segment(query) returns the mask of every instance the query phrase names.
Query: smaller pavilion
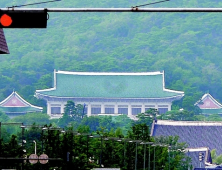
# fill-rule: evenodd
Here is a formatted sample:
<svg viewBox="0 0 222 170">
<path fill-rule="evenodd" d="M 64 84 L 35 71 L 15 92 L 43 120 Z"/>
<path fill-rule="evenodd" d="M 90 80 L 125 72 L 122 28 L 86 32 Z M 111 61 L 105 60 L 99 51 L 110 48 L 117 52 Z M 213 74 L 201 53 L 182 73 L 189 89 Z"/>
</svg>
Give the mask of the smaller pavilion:
<svg viewBox="0 0 222 170">
<path fill-rule="evenodd" d="M 200 100 L 195 103 L 195 105 L 199 107 L 201 109 L 202 113 L 203 114 L 207 115 L 212 114 L 222 114 L 222 105 L 208 93 L 206 94 L 204 94 Z"/>
<path fill-rule="evenodd" d="M 38 107 L 33 105 L 29 103 L 25 100 L 19 95 L 14 90 L 11 95 L 9 95 L 6 99 L 1 102 L 0 103 L 0 111 L 1 111 L 7 115 L 11 118 L 21 115 L 23 115 L 30 112 L 42 112 L 43 108 L 42 107 Z"/>
</svg>

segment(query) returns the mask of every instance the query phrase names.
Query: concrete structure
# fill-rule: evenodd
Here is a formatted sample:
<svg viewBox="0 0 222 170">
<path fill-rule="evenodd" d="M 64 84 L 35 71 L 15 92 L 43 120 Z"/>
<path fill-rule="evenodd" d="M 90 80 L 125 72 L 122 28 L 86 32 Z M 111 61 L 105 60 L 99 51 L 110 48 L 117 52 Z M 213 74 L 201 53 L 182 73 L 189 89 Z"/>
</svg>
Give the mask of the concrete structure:
<svg viewBox="0 0 222 170">
<path fill-rule="evenodd" d="M 184 92 L 166 89 L 165 87 L 164 72 L 127 73 L 120 73 L 88 72 L 76 72 L 58 71 L 54 71 L 54 87 L 50 89 L 36 90 L 35 97 L 47 100 L 47 114 L 52 118 L 61 117 L 64 112 L 64 107 L 68 100 L 72 100 L 77 104 L 85 104 L 86 111 L 88 116 L 95 115 L 111 115 L 126 114 L 133 119 L 139 113 L 144 112 L 150 108 L 158 109 L 161 114 L 171 110 L 172 101 L 181 99 L 184 95 Z"/>
<path fill-rule="evenodd" d="M 11 95 L 9 95 L 6 99 L 1 102 L 0 103 L 0 111 L 4 112 L 7 115 L 11 118 L 21 115 L 23 115 L 30 112 L 40 112 L 44 109 L 42 107 L 38 107 L 31 104 L 26 101 L 14 91 L 13 91 Z"/>
</svg>

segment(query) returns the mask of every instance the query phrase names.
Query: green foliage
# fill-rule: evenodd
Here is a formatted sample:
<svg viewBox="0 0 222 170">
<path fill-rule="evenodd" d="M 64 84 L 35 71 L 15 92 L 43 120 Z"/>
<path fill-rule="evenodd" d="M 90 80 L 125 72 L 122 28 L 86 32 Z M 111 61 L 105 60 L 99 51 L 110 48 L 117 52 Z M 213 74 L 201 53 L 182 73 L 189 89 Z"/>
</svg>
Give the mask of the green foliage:
<svg viewBox="0 0 222 170">
<path fill-rule="evenodd" d="M 0 122 L 7 122 L 10 118 L 4 113 L 0 111 Z"/>
<path fill-rule="evenodd" d="M 216 149 L 213 149 L 211 152 L 212 162 L 216 164 L 222 164 L 222 153 L 221 155 L 217 155 L 216 153 Z"/>
<path fill-rule="evenodd" d="M 168 167 L 168 153 L 167 147 L 163 147 L 146 145 L 140 145 L 140 143 L 135 143 L 134 139 L 146 142 L 154 142 L 159 145 L 160 143 L 169 145 L 173 147 L 177 146 L 177 150 L 171 150 L 170 153 L 171 158 L 170 162 L 172 168 L 176 169 L 179 167 L 184 167 L 183 169 L 187 168 L 190 161 L 188 161 L 183 152 L 179 152 L 178 149 L 182 149 L 185 145 L 182 143 L 178 143 L 178 137 L 158 138 L 152 138 L 149 134 L 149 127 L 144 124 L 137 124 L 132 127 L 127 136 L 124 137 L 120 128 L 117 129 L 114 134 L 113 130 L 109 131 L 103 128 L 101 128 L 95 132 L 88 133 L 89 131 L 88 126 L 80 126 L 78 130 L 82 133 L 78 133 L 71 128 L 67 128 L 65 133 L 62 133 L 61 128 L 53 128 L 52 125 L 45 125 L 45 131 L 35 125 L 25 130 L 24 137 L 27 141 L 22 148 L 19 144 L 22 138 L 20 139 L 21 133 L 18 134 L 19 137 L 12 135 L 11 139 L 7 142 L 0 141 L 0 158 L 3 155 L 7 157 L 15 157 L 20 158 L 24 156 L 23 149 L 26 149 L 27 157 L 34 152 L 33 140 L 35 140 L 37 145 L 37 155 L 44 153 L 48 155 L 51 158 L 59 158 L 61 159 L 56 161 L 50 160 L 46 165 L 41 165 L 38 163 L 34 165 L 27 162 L 23 166 L 23 168 L 28 170 L 35 169 L 51 169 L 56 166 L 60 169 L 70 169 L 70 168 L 78 170 L 95 168 L 103 165 L 106 167 L 111 167 L 115 168 L 119 167 L 122 169 L 131 169 L 135 167 L 135 160 L 137 157 L 137 169 L 143 169 L 144 148 L 151 158 L 150 162 L 152 170 L 153 169 L 154 153 L 155 155 L 155 163 L 156 169 L 163 167 Z M 9 167 L 13 168 L 20 169 L 22 165 L 14 161 L 10 163 L 6 161 L 4 164 L 0 164 L 1 168 Z M 148 161 L 148 157 L 146 157 L 146 162 Z M 131 139 L 134 142 L 130 142 Z"/>
<path fill-rule="evenodd" d="M 89 116 L 91 117 L 87 117 L 83 118 L 83 119 L 81 123 L 82 125 L 89 126 L 90 130 L 92 131 L 96 131 L 100 125 L 100 117 L 98 116 Z"/>
<path fill-rule="evenodd" d="M 194 114 L 195 113 L 190 111 L 184 110 L 171 110 L 173 111 L 169 111 L 165 114 L 163 114 L 159 117 L 157 118 L 164 120 L 168 120 L 183 121 L 195 121 L 199 120 L 197 116 Z"/>
<path fill-rule="evenodd" d="M 149 126 L 150 128 L 153 122 L 153 119 L 154 121 L 157 117 L 157 116 L 159 113 L 157 109 L 150 108 L 149 110 L 148 110 L 144 113 L 140 113 L 137 115 L 138 121 L 135 122 L 138 124 L 145 124 Z"/>
<path fill-rule="evenodd" d="M 40 125 L 48 124 L 50 123 L 49 116 L 47 114 L 43 113 L 42 113 L 36 112 L 38 113 L 28 113 L 24 115 L 15 117 L 12 120 L 11 118 L 9 122 L 20 122 L 26 125 L 33 125 L 31 124 L 36 123 Z"/>
<path fill-rule="evenodd" d="M 85 108 L 85 106 L 78 104 L 79 105 L 74 105 L 76 104 L 72 101 L 67 101 L 67 105 L 66 103 L 64 110 L 64 113 L 62 117 L 62 118 L 59 119 L 58 125 L 62 127 L 66 126 L 71 122 L 73 122 L 80 123 L 85 116 L 86 118 L 86 114 L 84 110 Z"/>
<path fill-rule="evenodd" d="M 208 121 L 222 121 L 222 119 L 220 115 L 216 114 L 211 114 L 213 115 L 209 115 L 206 119 Z"/>
</svg>

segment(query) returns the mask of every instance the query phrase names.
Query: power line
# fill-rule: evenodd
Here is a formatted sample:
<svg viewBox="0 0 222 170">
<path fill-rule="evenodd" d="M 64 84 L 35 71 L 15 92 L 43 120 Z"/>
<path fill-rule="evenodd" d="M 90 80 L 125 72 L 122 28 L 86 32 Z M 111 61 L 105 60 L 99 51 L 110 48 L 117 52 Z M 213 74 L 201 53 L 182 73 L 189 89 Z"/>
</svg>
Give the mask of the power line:
<svg viewBox="0 0 222 170">
<path fill-rule="evenodd" d="M 160 1 L 146 4 L 135 6 L 133 6 L 133 8 L 142 7 L 142 6 L 146 6 L 150 5 L 164 2 L 169 1 L 171 0 L 162 0 L 164 1 Z"/>
<path fill-rule="evenodd" d="M 8 8 L 20 7 L 33 5 L 40 4 L 53 2 L 58 1 L 62 1 L 60 0 L 55 0 L 51 1 L 48 1 L 36 3 L 27 4 L 15 6 L 9 7 Z"/>
</svg>

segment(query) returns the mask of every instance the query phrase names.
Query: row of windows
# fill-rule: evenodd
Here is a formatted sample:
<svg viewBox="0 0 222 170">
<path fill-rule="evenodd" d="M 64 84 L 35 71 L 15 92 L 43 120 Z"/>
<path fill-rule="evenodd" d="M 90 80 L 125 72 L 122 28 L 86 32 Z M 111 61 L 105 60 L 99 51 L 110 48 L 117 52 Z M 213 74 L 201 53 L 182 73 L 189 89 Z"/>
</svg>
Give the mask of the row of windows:
<svg viewBox="0 0 222 170">
<path fill-rule="evenodd" d="M 60 114 L 61 112 L 61 107 L 51 107 L 51 114 Z M 91 114 L 100 114 L 101 112 L 101 107 L 92 107 L 91 110 Z M 128 114 L 128 108 L 118 108 L 118 113 L 121 114 Z M 141 109 L 142 108 L 132 108 L 132 115 L 137 115 L 137 114 L 142 112 Z M 105 113 L 108 114 L 114 114 L 115 112 L 114 113 L 114 108 L 105 108 Z M 168 108 L 158 108 L 159 113 L 162 114 L 167 112 L 168 110 Z M 85 113 L 87 113 L 87 107 L 85 107 Z M 145 108 L 145 110 L 149 110 L 151 108 Z"/>
</svg>

